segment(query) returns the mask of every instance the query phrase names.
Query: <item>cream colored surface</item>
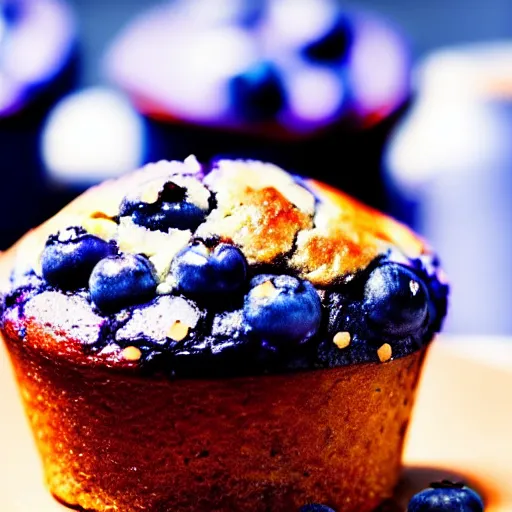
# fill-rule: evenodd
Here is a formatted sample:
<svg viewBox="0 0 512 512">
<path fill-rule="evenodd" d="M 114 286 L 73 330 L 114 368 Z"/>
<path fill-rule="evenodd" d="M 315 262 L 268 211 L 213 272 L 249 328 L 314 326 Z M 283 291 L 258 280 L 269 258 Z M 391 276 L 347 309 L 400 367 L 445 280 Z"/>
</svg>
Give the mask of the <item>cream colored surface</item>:
<svg viewBox="0 0 512 512">
<path fill-rule="evenodd" d="M 512 338 L 459 337 L 442 339 L 433 344 L 420 387 L 420 392 L 406 446 L 405 464 L 436 467 L 459 472 L 476 481 L 487 494 L 486 512 L 512 512 L 512 408 L 510 404 L 510 390 L 512 386 Z"/>
<path fill-rule="evenodd" d="M 512 340 L 474 339 L 456 339 L 446 338 L 435 342 L 430 352 L 421 385 L 416 409 L 405 452 L 405 465 L 410 466 L 422 466 L 440 468 L 448 473 L 457 472 L 468 477 L 484 491 L 487 502 L 486 512 L 509 512 L 512 508 L 512 490 L 510 483 L 512 476 L 512 411 L 509 400 L 509 391 L 512 387 L 512 366 L 504 365 L 503 361 L 512 361 Z M 55 512 L 69 510 L 54 501 L 44 488 L 40 464 L 23 413 L 4 348 L 0 344 L 0 411 L 0 511 L 5 512 Z M 406 488 L 419 483 L 409 480 Z M 492 356 L 499 353 L 500 357 Z"/>
</svg>

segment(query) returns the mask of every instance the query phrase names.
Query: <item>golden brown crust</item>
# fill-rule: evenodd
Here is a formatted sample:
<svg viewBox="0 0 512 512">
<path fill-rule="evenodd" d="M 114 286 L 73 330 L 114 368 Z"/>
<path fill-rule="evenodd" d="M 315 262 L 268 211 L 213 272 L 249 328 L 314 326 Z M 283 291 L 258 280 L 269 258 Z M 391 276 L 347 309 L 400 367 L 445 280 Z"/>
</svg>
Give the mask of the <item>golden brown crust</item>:
<svg viewBox="0 0 512 512">
<path fill-rule="evenodd" d="M 326 200 L 330 201 L 339 207 L 339 220 L 345 228 L 345 236 L 349 233 L 352 238 L 367 242 L 371 238 L 391 243 L 411 257 L 417 257 L 428 250 L 425 241 L 404 225 L 392 218 L 366 205 L 346 194 L 324 183 L 308 179 L 307 183 Z"/>
<path fill-rule="evenodd" d="M 282 194 L 274 188 L 267 187 L 257 190 L 248 187 L 240 198 L 240 206 L 237 213 L 238 228 L 233 230 L 231 225 L 227 233 L 223 231 L 221 221 L 216 225 L 218 229 L 217 233 L 221 238 L 232 242 L 241 247 L 249 263 L 270 263 L 278 257 L 288 253 L 292 248 L 295 237 L 298 232 L 311 226 L 311 219 L 284 198 Z"/>
<path fill-rule="evenodd" d="M 47 359 L 45 352 L 6 337 L 6 341 L 22 393 L 26 410 L 43 460 L 47 482 L 51 492 L 64 502 L 98 512 L 106 510 L 121 511 L 230 512 L 236 510 L 290 512 L 309 502 L 320 502 L 346 512 L 369 512 L 391 494 L 399 476 L 401 451 L 425 349 L 403 358 L 383 364 L 369 364 L 291 374 L 214 380 L 187 380 L 175 381 L 129 376 L 97 368 L 84 368 L 65 359 Z"/>
</svg>

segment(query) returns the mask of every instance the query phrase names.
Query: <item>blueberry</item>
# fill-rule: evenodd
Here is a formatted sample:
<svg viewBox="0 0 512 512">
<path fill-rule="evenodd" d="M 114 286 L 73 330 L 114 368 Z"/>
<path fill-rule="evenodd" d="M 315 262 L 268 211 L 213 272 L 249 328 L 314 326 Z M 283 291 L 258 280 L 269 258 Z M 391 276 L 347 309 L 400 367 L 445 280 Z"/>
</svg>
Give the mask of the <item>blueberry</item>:
<svg viewBox="0 0 512 512">
<path fill-rule="evenodd" d="M 314 335 L 320 326 L 321 316 L 321 305 L 319 297 L 314 287 L 309 282 L 285 275 L 278 276 L 272 275 L 259 275 L 252 280 L 250 284 L 251 289 L 244 301 L 244 316 L 249 332 L 264 340 L 277 341 L 286 340 L 305 341 Z"/>
<path fill-rule="evenodd" d="M 261 0 L 256 2 L 250 2 L 244 1 L 238 6 L 239 10 L 237 17 L 237 21 L 244 27 L 251 28 L 257 25 L 263 18 L 265 14 L 267 8 L 265 0 Z"/>
<path fill-rule="evenodd" d="M 328 63 L 341 60 L 347 53 L 353 37 L 351 24 L 346 16 L 339 16 L 325 33 L 321 34 L 317 39 L 307 44 L 303 49 L 303 54 L 311 60 Z"/>
<path fill-rule="evenodd" d="M 454 483 L 447 481 L 443 481 L 438 483 L 433 483 L 430 488 L 424 490 L 414 495 L 408 505 L 407 512 L 427 512 L 436 511 L 459 512 L 483 512 L 484 508 L 482 500 L 475 491 L 461 483 Z"/>
<path fill-rule="evenodd" d="M 384 334 L 405 336 L 413 333 L 424 324 L 428 316 L 428 305 L 429 297 L 426 287 L 419 277 L 406 267 L 395 263 L 385 263 L 372 271 L 364 287 L 364 303 L 363 308 L 366 313 L 371 327 Z"/>
<path fill-rule="evenodd" d="M 86 286 L 93 268 L 100 260 L 116 252 L 115 247 L 111 244 L 93 235 L 87 233 L 83 228 L 71 227 L 49 238 L 42 254 L 41 260 L 43 277 L 49 284 L 66 290 L 70 290 Z"/>
<path fill-rule="evenodd" d="M 247 271 L 247 264 L 243 253 L 237 248 L 231 245 L 222 243 L 218 245 L 212 250 L 199 241 L 182 250 L 174 259 L 171 268 L 171 272 L 177 283 L 180 291 L 186 295 L 197 296 L 210 296 L 216 294 L 224 294 L 237 292 L 245 283 Z"/>
<path fill-rule="evenodd" d="M 271 63 L 261 62 L 248 69 L 243 73 L 232 78 L 229 85 L 234 107 L 237 112 L 241 114 L 243 118 L 249 121 L 265 121 L 272 120 L 279 112 L 283 107 L 285 103 L 285 92 L 283 84 L 278 71 Z"/>
<path fill-rule="evenodd" d="M 300 512 L 334 512 L 334 510 L 326 505 L 316 504 L 311 503 L 313 504 L 309 504 L 302 506 L 299 511 Z"/>
<path fill-rule="evenodd" d="M 187 202 L 179 203 L 168 203 L 164 202 L 158 206 L 140 203 L 132 215 L 132 219 L 135 224 L 145 227 L 151 230 L 158 230 L 166 232 L 171 228 L 195 230 L 204 220 L 205 216 L 205 212 L 195 205 Z"/>
<path fill-rule="evenodd" d="M 117 311 L 127 306 L 147 302 L 155 296 L 157 284 L 154 274 L 154 269 L 148 259 L 141 255 L 126 254 L 118 256 L 112 256 L 101 260 L 94 268 L 89 280 L 90 291 L 93 302 L 103 311 Z"/>
<path fill-rule="evenodd" d="M 125 199 L 122 204 L 120 210 L 120 216 L 131 216 L 133 222 L 138 225 L 145 227 L 151 230 L 157 230 L 166 232 L 171 228 L 195 230 L 204 220 L 208 212 L 203 210 L 196 205 L 186 200 L 186 189 L 169 181 L 164 187 L 158 199 L 155 203 L 147 203 L 140 201 L 136 201 Z"/>
<path fill-rule="evenodd" d="M 4 0 L 0 2 L 0 14 L 8 24 L 12 25 L 18 22 L 22 14 L 23 6 L 21 2 L 14 0 Z"/>
</svg>

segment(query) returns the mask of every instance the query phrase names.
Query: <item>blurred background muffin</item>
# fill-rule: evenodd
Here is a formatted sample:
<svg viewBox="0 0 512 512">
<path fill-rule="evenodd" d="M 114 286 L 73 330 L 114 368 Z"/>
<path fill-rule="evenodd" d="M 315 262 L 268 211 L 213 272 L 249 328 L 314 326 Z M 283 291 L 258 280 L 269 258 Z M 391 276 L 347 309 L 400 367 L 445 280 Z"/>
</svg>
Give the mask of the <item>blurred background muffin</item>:
<svg viewBox="0 0 512 512">
<path fill-rule="evenodd" d="M 0 174 L 4 182 L 0 192 L 0 217 L 9 221 L 0 223 L 0 234 L 1 246 L 5 247 L 15 241 L 23 230 L 33 226 L 34 219 L 39 216 L 51 201 L 51 197 L 45 188 L 38 157 L 38 136 L 41 124 L 47 113 L 58 97 L 69 90 L 75 83 L 77 64 L 77 49 L 73 16 L 67 4 L 60 0 L 1 0 L 0 5 L 0 150 L 2 157 L 0 161 Z"/>
<path fill-rule="evenodd" d="M 336 0 L 269 0 L 258 2 L 239 0 L 180 0 L 161 4 L 145 12 L 128 25 L 115 40 L 106 57 L 107 76 L 117 85 L 128 93 L 140 111 L 149 118 L 160 158 L 184 158 L 192 152 L 205 161 L 221 155 L 270 159 L 299 173 L 323 179 L 374 205 L 382 206 L 379 165 L 382 146 L 399 110 L 409 98 L 409 56 L 404 42 L 396 29 L 376 16 L 357 9 L 348 9 Z M 322 173 L 318 155 L 327 170 Z"/>
</svg>

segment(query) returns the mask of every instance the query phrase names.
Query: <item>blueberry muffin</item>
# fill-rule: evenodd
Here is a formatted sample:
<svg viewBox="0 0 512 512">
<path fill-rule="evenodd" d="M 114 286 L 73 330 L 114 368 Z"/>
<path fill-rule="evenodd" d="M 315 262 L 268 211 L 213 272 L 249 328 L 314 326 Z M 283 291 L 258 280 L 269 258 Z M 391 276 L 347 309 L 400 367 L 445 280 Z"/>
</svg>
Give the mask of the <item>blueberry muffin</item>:
<svg viewBox="0 0 512 512">
<path fill-rule="evenodd" d="M 209 159 L 218 154 L 233 157 L 245 156 L 271 161 L 302 174 L 314 173 L 313 177 L 338 186 L 378 206 L 377 187 L 366 186 L 370 177 L 378 183 L 379 159 L 383 142 L 397 115 L 410 96 L 410 61 L 406 44 L 396 28 L 380 17 L 360 10 L 348 10 L 335 0 L 269 0 L 258 2 L 246 0 L 178 0 L 157 6 L 140 15 L 115 39 L 106 58 L 106 71 L 111 81 L 129 94 L 141 112 L 147 115 L 156 141 L 154 152 L 164 158 L 184 158 L 199 147 L 198 159 Z M 364 172 L 348 173 L 328 165 L 318 166 L 319 157 L 329 161 L 339 153 L 341 145 L 347 161 L 358 159 Z"/>
<path fill-rule="evenodd" d="M 12 270 L 3 298 L 1 325 L 42 460 L 49 489 L 62 502 L 94 511 L 292 511 L 309 502 L 320 502 L 343 511 L 370 511 L 391 494 L 399 476 L 401 451 L 424 353 L 446 314 L 447 289 L 435 255 L 407 228 L 322 183 L 293 176 L 272 164 L 255 161 L 218 160 L 204 166 L 191 156 L 183 162 L 159 162 L 89 190 L 45 224 L 31 232 L 2 257 Z"/>
</svg>

